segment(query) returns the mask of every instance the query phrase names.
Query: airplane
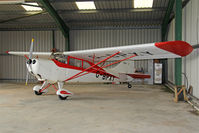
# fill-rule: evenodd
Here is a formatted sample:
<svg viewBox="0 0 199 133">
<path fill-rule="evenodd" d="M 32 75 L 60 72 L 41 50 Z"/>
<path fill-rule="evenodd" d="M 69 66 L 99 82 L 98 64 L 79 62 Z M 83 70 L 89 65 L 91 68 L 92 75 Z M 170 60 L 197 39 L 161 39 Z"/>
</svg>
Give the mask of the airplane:
<svg viewBox="0 0 199 133">
<path fill-rule="evenodd" d="M 7 51 L 8 54 L 23 56 L 27 59 L 26 65 L 27 67 L 26 83 L 27 85 L 29 72 L 39 80 L 37 81 L 42 81 L 43 83 L 41 86 L 37 85 L 33 87 L 33 91 L 34 91 L 36 95 L 42 95 L 43 93 L 47 93 L 47 88 L 51 86 L 55 89 L 59 99 L 64 100 L 73 94 L 68 90 L 63 88 L 64 82 L 76 79 L 89 74 L 98 78 L 100 77 L 105 80 L 105 79 L 110 81 L 119 80 L 121 75 L 126 75 L 132 78 L 140 78 L 144 79 L 146 78 L 150 78 L 150 75 L 146 74 L 132 73 L 128 73 L 128 71 L 120 71 L 123 70 L 133 69 L 131 65 L 132 63 L 127 62 L 127 60 L 136 60 L 155 59 L 176 58 L 180 58 L 189 55 L 193 50 L 192 46 L 186 42 L 182 41 L 172 41 L 151 43 L 147 44 L 131 45 L 124 46 L 103 48 L 84 50 L 75 51 L 57 52 L 55 50 L 51 52 L 33 52 L 33 45 L 34 39 L 32 39 L 29 52 L 23 52 Z M 128 81 L 128 87 L 131 88 L 132 86 Z M 115 67 L 111 68 L 107 68 L 114 65 Z M 58 84 L 58 88 L 54 85 L 57 83 Z M 107 64 L 108 61 L 111 61 L 111 63 Z"/>
</svg>

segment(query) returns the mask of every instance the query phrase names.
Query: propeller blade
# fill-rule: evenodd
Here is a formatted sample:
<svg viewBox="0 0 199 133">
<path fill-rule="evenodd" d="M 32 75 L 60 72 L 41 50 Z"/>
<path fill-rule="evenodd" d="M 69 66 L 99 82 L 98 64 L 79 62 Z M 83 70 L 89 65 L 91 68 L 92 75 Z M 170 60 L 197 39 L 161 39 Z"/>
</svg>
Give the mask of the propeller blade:
<svg viewBox="0 0 199 133">
<path fill-rule="evenodd" d="M 26 78 L 26 84 L 24 85 L 27 85 L 28 81 L 29 73 L 27 69 Z"/>
<path fill-rule="evenodd" d="M 32 65 L 31 67 L 32 59 L 33 47 L 34 39 L 32 38 L 30 49 L 29 53 L 29 57 L 26 59 L 28 59 L 28 63 L 27 64 L 29 65 L 27 65 L 30 69 L 32 72 Z M 28 84 L 29 72 L 27 67 L 26 81 L 26 86 Z"/>
<path fill-rule="evenodd" d="M 32 38 L 30 49 L 29 53 L 30 51 L 29 55 L 29 59 L 32 59 L 33 47 L 34 39 Z"/>
</svg>

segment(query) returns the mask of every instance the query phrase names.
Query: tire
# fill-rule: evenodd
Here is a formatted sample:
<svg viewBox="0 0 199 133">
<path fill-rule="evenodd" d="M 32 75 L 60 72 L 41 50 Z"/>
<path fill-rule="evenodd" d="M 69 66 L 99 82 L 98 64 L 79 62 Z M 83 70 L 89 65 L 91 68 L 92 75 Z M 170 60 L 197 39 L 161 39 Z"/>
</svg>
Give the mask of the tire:
<svg viewBox="0 0 199 133">
<path fill-rule="evenodd" d="M 102 80 L 105 80 L 106 76 L 104 74 L 102 77 Z"/>
<path fill-rule="evenodd" d="M 69 96 L 63 97 L 60 95 L 58 95 L 59 99 L 62 100 L 66 100 L 68 97 Z"/>
<path fill-rule="evenodd" d="M 128 88 L 132 88 L 132 85 L 130 84 L 128 84 Z"/>
<path fill-rule="evenodd" d="M 100 77 L 98 76 L 100 75 L 96 73 L 96 78 Z"/>
<path fill-rule="evenodd" d="M 42 95 L 42 92 L 34 91 L 35 95 Z"/>
</svg>

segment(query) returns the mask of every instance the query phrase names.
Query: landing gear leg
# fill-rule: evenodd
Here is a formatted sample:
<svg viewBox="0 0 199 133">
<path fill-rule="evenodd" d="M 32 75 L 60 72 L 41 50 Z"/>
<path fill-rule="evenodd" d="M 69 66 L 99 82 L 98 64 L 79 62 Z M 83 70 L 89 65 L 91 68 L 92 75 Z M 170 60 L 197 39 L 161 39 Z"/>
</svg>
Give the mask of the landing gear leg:
<svg viewBox="0 0 199 133">
<path fill-rule="evenodd" d="M 47 93 L 48 92 L 47 88 L 49 87 L 49 83 L 48 85 L 47 81 L 43 81 L 45 82 L 41 85 L 43 86 L 37 85 L 33 87 L 33 92 L 34 90 L 35 95 L 42 95 L 43 93 Z"/>
<path fill-rule="evenodd" d="M 70 96 L 73 94 L 69 91 L 65 89 L 63 89 L 64 82 L 58 82 L 58 89 L 56 93 L 58 96 L 60 100 L 65 100 Z"/>
</svg>

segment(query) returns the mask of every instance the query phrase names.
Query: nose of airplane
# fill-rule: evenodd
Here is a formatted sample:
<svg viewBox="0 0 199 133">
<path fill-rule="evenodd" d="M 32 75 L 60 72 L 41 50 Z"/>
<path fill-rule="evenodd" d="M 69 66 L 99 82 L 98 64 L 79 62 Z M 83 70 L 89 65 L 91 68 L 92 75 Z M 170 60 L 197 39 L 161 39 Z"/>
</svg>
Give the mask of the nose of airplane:
<svg viewBox="0 0 199 133">
<path fill-rule="evenodd" d="M 30 73 L 34 75 L 34 71 L 33 68 L 36 64 L 37 60 L 36 62 L 36 59 L 29 59 L 26 63 L 27 68 Z"/>
</svg>

